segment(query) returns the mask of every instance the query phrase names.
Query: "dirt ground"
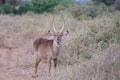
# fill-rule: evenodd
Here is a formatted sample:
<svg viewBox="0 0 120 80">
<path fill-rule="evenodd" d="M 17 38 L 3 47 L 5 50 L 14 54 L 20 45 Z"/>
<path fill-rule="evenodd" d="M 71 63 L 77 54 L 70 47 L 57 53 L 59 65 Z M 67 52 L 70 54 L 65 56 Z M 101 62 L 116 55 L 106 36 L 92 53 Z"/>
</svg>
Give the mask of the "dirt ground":
<svg viewBox="0 0 120 80">
<path fill-rule="evenodd" d="M 120 45 L 117 43 L 109 43 L 104 44 L 102 41 L 98 44 L 99 43 L 93 43 L 94 41 L 92 43 L 93 38 L 98 39 L 103 36 L 103 40 L 104 42 L 104 37 L 107 37 L 102 33 L 108 33 L 113 31 L 112 35 L 114 32 L 114 27 L 115 27 L 115 31 L 117 30 L 115 26 L 111 23 L 115 20 L 114 19 L 108 18 L 97 18 L 93 20 L 89 21 L 86 20 L 81 22 L 82 21 L 77 21 L 73 19 L 69 18 L 67 19 L 69 26 L 70 33 L 69 36 L 70 37 L 62 38 L 71 45 L 67 45 L 67 43 L 65 48 L 63 48 L 64 53 L 61 53 L 62 57 L 63 58 L 59 58 L 63 64 L 58 63 L 58 66 L 56 72 L 53 67 L 52 65 L 51 74 L 48 74 L 48 64 L 43 61 L 40 63 L 38 73 L 39 76 L 36 78 L 32 78 L 32 77 L 34 70 L 35 58 L 33 53 L 32 46 L 33 41 L 39 37 L 44 34 L 46 35 L 48 28 L 49 27 L 48 25 L 51 18 L 48 19 L 48 16 L 34 16 L 9 16 L 1 15 L 0 18 L 0 70 L 0 80 L 120 80 Z M 90 37 L 92 36 L 88 34 L 90 33 L 94 33 L 94 30 L 99 32 L 94 36 L 96 37 Z M 112 42 L 113 38 L 118 37 L 120 36 L 118 34 L 107 42 Z M 99 25 L 104 27 L 102 28 L 97 27 L 99 26 L 90 26 L 93 25 Z M 45 25 L 44 22 L 48 22 L 47 24 Z M 69 54 L 74 52 L 74 55 Z M 102 25 L 103 22 L 107 22 L 106 23 Z M 76 28 L 72 27 L 76 25 Z M 43 26 L 48 26 L 47 27 L 43 27 Z M 89 46 L 86 44 L 87 42 Z M 82 25 L 83 27 L 80 26 Z M 100 29 L 99 31 L 97 30 Z M 80 38 L 80 43 L 79 41 Z M 77 53 L 80 52 L 79 54 Z"/>
<path fill-rule="evenodd" d="M 35 55 L 30 54 L 32 55 L 22 55 L 18 53 L 22 52 L 18 49 L 10 50 L 4 49 L 0 49 L 0 80 L 35 80 L 33 79 L 44 80 L 42 79 L 44 78 L 40 79 L 41 76 L 45 78 L 43 79 L 48 78 L 49 78 L 47 72 L 48 67 L 47 64 L 43 63 L 43 62 L 39 65 L 39 69 L 38 71 L 39 77 L 37 78 L 32 78 L 33 73 L 34 69 L 34 60 L 33 56 Z M 29 60 L 30 59 L 32 60 Z M 40 69 L 41 68 L 43 69 Z"/>
</svg>

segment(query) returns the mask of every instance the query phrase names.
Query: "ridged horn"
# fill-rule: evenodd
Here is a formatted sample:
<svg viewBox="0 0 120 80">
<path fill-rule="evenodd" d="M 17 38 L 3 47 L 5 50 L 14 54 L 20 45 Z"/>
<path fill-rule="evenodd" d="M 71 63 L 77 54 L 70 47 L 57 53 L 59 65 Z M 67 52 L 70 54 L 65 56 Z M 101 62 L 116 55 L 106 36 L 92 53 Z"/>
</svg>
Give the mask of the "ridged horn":
<svg viewBox="0 0 120 80">
<path fill-rule="evenodd" d="M 65 25 L 65 23 L 63 15 L 62 14 L 62 19 L 63 25 L 60 31 L 61 32 L 63 32 Z"/>
<path fill-rule="evenodd" d="M 53 15 L 52 22 L 53 29 L 56 33 L 57 32 L 54 25 L 54 17 Z"/>
</svg>

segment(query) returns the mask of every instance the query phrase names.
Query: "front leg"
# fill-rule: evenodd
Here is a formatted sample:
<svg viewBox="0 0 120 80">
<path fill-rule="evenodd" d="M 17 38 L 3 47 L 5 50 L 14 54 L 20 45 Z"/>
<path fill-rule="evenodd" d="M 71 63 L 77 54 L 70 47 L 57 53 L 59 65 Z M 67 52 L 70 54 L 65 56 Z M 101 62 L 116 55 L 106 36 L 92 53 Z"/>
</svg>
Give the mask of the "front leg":
<svg viewBox="0 0 120 80">
<path fill-rule="evenodd" d="M 55 70 L 57 66 L 57 58 L 56 58 L 54 60 L 53 58 L 54 65 Z"/>
<path fill-rule="evenodd" d="M 51 59 L 48 59 L 48 62 L 49 72 L 50 74 L 51 68 Z"/>
<path fill-rule="evenodd" d="M 38 77 L 37 70 L 38 70 L 38 66 L 41 60 L 40 58 L 39 60 L 38 56 L 35 63 L 35 68 L 34 75 L 31 77 L 35 77 L 33 78 Z"/>
</svg>

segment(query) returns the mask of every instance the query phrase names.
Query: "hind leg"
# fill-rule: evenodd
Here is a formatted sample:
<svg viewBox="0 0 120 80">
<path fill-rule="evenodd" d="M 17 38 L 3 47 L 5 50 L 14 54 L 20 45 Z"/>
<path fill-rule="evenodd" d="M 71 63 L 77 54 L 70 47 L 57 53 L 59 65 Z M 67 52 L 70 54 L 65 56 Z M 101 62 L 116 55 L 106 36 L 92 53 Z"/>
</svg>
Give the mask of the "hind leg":
<svg viewBox="0 0 120 80">
<path fill-rule="evenodd" d="M 41 59 L 36 59 L 35 68 L 35 75 L 37 73 L 39 62 L 40 64 Z"/>
<path fill-rule="evenodd" d="M 38 77 L 37 70 L 38 72 L 38 66 L 41 60 L 41 59 L 37 57 L 36 60 L 35 65 L 35 69 L 34 74 L 36 74 L 32 76 L 34 77 Z"/>
</svg>

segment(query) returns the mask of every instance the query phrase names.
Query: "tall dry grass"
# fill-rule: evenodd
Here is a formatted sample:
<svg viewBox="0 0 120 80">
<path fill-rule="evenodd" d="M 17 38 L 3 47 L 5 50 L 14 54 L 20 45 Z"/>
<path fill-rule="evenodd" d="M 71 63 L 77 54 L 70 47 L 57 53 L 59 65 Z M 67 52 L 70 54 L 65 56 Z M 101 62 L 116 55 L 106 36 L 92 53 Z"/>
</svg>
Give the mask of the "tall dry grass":
<svg viewBox="0 0 120 80">
<path fill-rule="evenodd" d="M 43 61 L 39 66 L 39 75 L 38 80 L 91 80 L 119 80 L 120 78 L 120 47 L 119 42 L 120 44 L 120 34 L 119 36 L 120 30 L 120 14 L 119 12 L 115 12 L 105 15 L 99 16 L 93 19 L 85 20 L 86 19 L 81 20 L 77 20 L 71 16 L 66 14 L 65 15 L 65 30 L 69 30 L 69 35 L 63 38 L 63 48 L 59 57 L 59 61 L 57 70 L 56 72 L 53 70 L 51 75 L 50 78 L 46 72 L 47 66 Z M 51 22 L 52 16 L 51 14 L 44 14 L 38 15 L 30 13 L 29 14 L 18 16 L 19 15 L 14 16 L 6 15 L 0 15 L 0 50 L 1 50 L 0 55 L 0 79 L 5 80 L 15 80 L 19 79 L 26 80 L 26 79 L 33 80 L 30 76 L 33 70 L 34 62 L 34 58 L 32 45 L 33 41 L 39 37 L 48 37 L 47 32 L 49 29 L 52 30 Z M 61 18 L 60 20 L 60 15 L 56 15 L 55 22 L 56 26 L 59 30 L 62 25 Z M 12 47 L 13 47 L 13 49 L 11 50 L 7 49 L 3 46 Z M 2 71 L 4 71 L 7 73 L 2 73 Z M 10 75 L 7 78 L 6 75 Z M 14 49 L 15 46 L 16 48 Z"/>
</svg>

